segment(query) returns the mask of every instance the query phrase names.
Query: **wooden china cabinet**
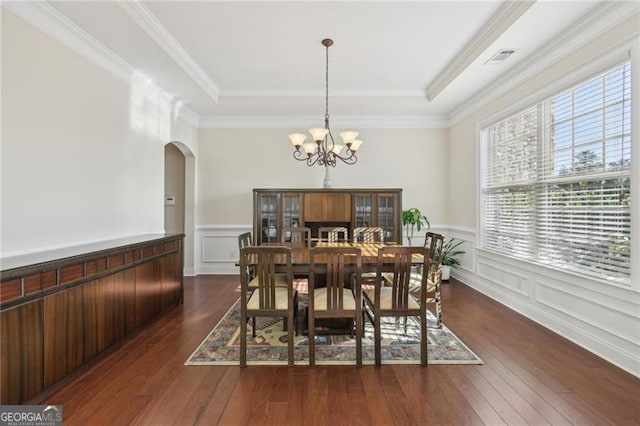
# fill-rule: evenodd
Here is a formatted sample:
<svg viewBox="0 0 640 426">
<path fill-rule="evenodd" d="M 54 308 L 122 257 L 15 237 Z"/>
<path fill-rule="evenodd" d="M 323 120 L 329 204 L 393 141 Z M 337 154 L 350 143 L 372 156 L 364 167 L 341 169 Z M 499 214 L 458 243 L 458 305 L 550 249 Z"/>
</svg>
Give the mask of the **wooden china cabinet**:
<svg viewBox="0 0 640 426">
<path fill-rule="evenodd" d="M 348 228 L 350 237 L 355 227 L 382 227 L 385 233 L 385 242 L 402 242 L 401 233 L 402 189 L 253 189 L 254 201 L 253 228 L 255 244 L 281 241 L 281 231 L 283 227 L 304 226 L 311 228 L 313 238 L 317 237 L 317 229 L 322 226 L 343 226 Z"/>
</svg>

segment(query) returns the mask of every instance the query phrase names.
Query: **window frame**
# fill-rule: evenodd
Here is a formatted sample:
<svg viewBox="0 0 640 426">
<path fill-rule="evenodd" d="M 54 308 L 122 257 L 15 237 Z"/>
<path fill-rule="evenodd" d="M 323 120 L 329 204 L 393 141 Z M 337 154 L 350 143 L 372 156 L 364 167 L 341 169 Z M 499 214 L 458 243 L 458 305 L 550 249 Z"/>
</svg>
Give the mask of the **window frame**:
<svg viewBox="0 0 640 426">
<path fill-rule="evenodd" d="M 636 255 L 630 258 L 629 276 L 625 278 L 607 278 L 604 274 L 594 273 L 584 270 L 576 270 L 569 267 L 560 269 L 555 265 L 547 263 L 538 259 L 510 255 L 502 251 L 494 249 L 487 245 L 486 237 L 485 196 L 484 191 L 486 179 L 485 170 L 483 132 L 484 130 L 528 109 L 535 108 L 538 115 L 537 136 L 543 140 L 539 142 L 537 156 L 543 155 L 541 147 L 549 145 L 548 125 L 546 119 L 548 114 L 547 107 L 551 99 L 582 85 L 599 76 L 618 67 L 628 63 L 631 71 L 629 78 L 633 87 L 634 80 L 634 74 L 639 72 L 637 64 L 633 59 L 628 45 L 613 51 L 557 80 L 546 85 L 535 93 L 525 97 L 483 120 L 476 123 L 477 169 L 477 228 L 476 242 L 478 250 L 497 255 L 504 256 L 512 261 L 528 263 L 536 267 L 549 268 L 555 271 L 620 286 L 626 288 L 634 287 L 632 262 Z M 633 117 L 634 111 L 638 110 L 636 93 L 639 89 L 635 85 L 627 102 L 631 102 L 631 115 L 630 119 L 631 133 L 631 151 L 636 153 L 630 157 L 638 162 L 638 142 L 634 138 L 637 132 L 638 119 Z M 633 225 L 638 223 L 634 218 L 634 210 L 630 209 L 631 222 L 629 235 L 632 241 L 634 236 Z M 628 173 L 629 179 L 636 181 L 633 162 Z M 536 186 L 541 183 L 541 176 L 536 176 Z M 634 245 L 629 246 L 633 254 Z M 631 194 L 638 194 L 633 189 Z M 575 145 L 575 140 L 572 144 L 572 150 Z M 604 98 L 602 104 L 607 104 Z"/>
</svg>

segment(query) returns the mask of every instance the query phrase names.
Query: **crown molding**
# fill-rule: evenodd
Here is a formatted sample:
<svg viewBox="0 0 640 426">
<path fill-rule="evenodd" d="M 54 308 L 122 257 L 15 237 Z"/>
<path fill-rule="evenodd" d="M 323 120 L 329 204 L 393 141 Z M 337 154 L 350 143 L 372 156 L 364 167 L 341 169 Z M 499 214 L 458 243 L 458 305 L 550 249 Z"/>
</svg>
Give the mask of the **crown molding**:
<svg viewBox="0 0 640 426">
<path fill-rule="evenodd" d="M 117 5 L 130 16 L 136 24 L 152 38 L 174 61 L 178 65 L 202 88 L 213 101 L 217 103 L 220 90 L 204 71 L 160 22 L 144 4 L 138 1 L 125 2 L 120 0 Z"/>
<path fill-rule="evenodd" d="M 640 5 L 633 2 L 604 2 L 574 24 L 570 26 L 566 31 L 562 32 L 548 42 L 543 47 L 514 66 L 496 79 L 454 108 L 449 115 L 449 125 L 453 126 L 486 104 L 507 93 L 527 80 L 573 53 L 591 41 L 640 11 Z"/>
<path fill-rule="evenodd" d="M 287 128 L 312 127 L 320 125 L 322 120 L 320 116 L 210 116 L 200 118 L 199 128 Z M 447 117 L 442 115 L 420 116 L 335 116 L 331 117 L 333 127 L 382 128 L 416 128 L 421 129 L 448 128 L 449 124 Z"/>
<path fill-rule="evenodd" d="M 53 7 L 45 2 L 40 1 L 34 2 L 23 2 L 2 2 L 2 7 L 8 10 L 32 25 L 54 40 L 93 63 L 101 69 L 107 72 L 127 85 L 131 85 L 135 68 L 69 19 Z M 196 113 L 167 92 L 161 89 L 161 94 L 157 97 L 168 104 L 180 105 L 176 109 L 177 115 L 193 126 L 198 126 L 199 117 Z"/>
<path fill-rule="evenodd" d="M 324 90 L 224 90 L 220 92 L 220 97 L 320 97 L 324 98 L 326 94 Z M 330 98 L 349 97 L 418 97 L 423 100 L 425 95 L 424 90 L 331 90 Z"/>
<path fill-rule="evenodd" d="M 187 123 L 191 125 L 196 128 L 199 128 L 200 116 L 191 109 L 185 105 L 181 102 L 175 106 L 175 109 L 177 117 L 181 118 Z"/>
<path fill-rule="evenodd" d="M 505 2 L 489 20 L 471 39 L 455 57 L 440 71 L 435 79 L 427 86 L 426 92 L 427 100 L 432 101 L 439 94 L 453 81 L 475 60 L 500 36 L 530 8 L 534 4 L 536 0 L 520 0 Z"/>
<path fill-rule="evenodd" d="M 87 59 L 127 84 L 131 83 L 131 76 L 134 70 L 132 66 L 50 5 L 44 2 L 19 2 L 2 2 L 2 6 L 29 23 L 53 39 Z"/>
</svg>

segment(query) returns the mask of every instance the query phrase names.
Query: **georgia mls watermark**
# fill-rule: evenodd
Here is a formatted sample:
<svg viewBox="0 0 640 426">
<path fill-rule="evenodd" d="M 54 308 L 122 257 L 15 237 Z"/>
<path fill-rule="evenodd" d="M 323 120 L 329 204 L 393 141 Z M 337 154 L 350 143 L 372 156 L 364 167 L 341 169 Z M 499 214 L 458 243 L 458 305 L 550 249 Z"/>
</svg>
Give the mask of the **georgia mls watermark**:
<svg viewBox="0 0 640 426">
<path fill-rule="evenodd" d="M 0 426 L 60 426 L 63 424 L 62 419 L 62 405 L 0 405 Z"/>
</svg>

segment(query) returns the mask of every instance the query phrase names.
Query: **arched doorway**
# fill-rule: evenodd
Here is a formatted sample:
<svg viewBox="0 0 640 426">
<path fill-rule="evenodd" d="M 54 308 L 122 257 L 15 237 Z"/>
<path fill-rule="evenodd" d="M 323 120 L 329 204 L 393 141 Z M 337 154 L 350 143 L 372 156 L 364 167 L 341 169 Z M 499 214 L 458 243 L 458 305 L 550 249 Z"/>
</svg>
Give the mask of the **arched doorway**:
<svg viewBox="0 0 640 426">
<path fill-rule="evenodd" d="M 185 158 L 183 154 L 173 143 L 165 144 L 164 169 L 164 192 L 165 196 L 164 209 L 164 228 L 166 233 L 184 233 L 185 203 Z"/>
<path fill-rule="evenodd" d="M 195 156 L 189 147 L 180 141 L 173 141 L 165 144 L 164 157 L 165 168 L 164 173 L 165 213 L 164 217 L 165 233 L 185 233 L 184 248 L 184 275 L 194 275 L 195 271 L 194 264 L 194 244 L 195 192 Z"/>
</svg>

